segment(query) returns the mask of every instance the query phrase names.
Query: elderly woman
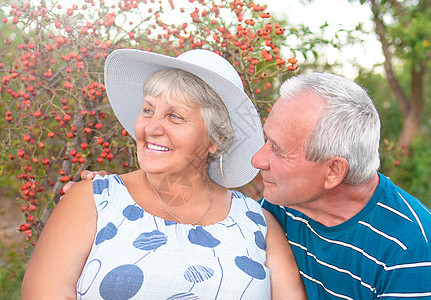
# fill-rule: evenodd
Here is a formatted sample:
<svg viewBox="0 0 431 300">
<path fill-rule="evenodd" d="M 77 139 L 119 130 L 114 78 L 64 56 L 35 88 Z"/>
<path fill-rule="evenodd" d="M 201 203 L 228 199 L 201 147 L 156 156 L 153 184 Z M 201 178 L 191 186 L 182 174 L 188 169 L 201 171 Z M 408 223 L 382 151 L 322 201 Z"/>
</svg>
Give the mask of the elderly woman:
<svg viewBox="0 0 431 300">
<path fill-rule="evenodd" d="M 29 263 L 23 283 L 23 299 L 53 299 L 70 297 L 84 299 L 300 299 L 306 297 L 293 254 L 282 229 L 275 219 L 253 200 L 227 188 L 244 185 L 255 177 L 257 171 L 250 165 L 251 157 L 264 143 L 259 115 L 243 90 L 241 80 L 233 67 L 219 55 L 206 50 L 191 50 L 175 58 L 143 51 L 122 49 L 113 52 L 105 63 L 105 82 L 112 107 L 121 124 L 135 139 L 140 170 L 121 175 L 96 176 L 93 181 L 83 181 L 75 185 L 63 198 L 53 212 L 43 231 Z"/>
</svg>

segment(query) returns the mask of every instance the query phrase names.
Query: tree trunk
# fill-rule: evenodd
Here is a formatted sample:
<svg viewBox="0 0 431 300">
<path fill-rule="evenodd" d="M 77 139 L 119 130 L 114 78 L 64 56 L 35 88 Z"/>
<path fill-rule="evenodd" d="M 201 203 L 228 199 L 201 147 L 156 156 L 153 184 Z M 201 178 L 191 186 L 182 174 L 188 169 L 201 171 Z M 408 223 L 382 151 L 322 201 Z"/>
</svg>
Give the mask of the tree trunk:
<svg viewBox="0 0 431 300">
<path fill-rule="evenodd" d="M 373 15 L 373 19 L 376 26 L 376 32 L 381 42 L 382 47 L 382 51 L 385 57 L 384 67 L 389 85 L 395 95 L 403 116 L 403 123 L 401 131 L 398 137 L 398 144 L 402 146 L 407 146 L 411 143 L 418 132 L 425 106 L 423 83 L 426 66 L 425 63 L 415 64 L 415 56 L 413 59 L 411 68 L 410 89 L 410 100 L 409 98 L 402 88 L 400 83 L 395 74 L 392 62 L 392 55 L 390 49 L 391 46 L 387 39 L 387 31 L 382 18 L 379 14 L 379 7 L 376 0 L 370 0 L 371 7 Z M 393 5 L 398 14 L 403 15 L 406 13 L 398 1 L 390 0 L 391 5 Z M 406 23 L 403 25 L 407 26 L 410 24 Z M 403 147 L 404 149 L 408 149 L 407 147 Z"/>
<path fill-rule="evenodd" d="M 411 98 L 409 110 L 408 109 L 407 114 L 404 115 L 404 119 L 402 128 L 398 138 L 398 143 L 401 145 L 409 145 L 417 134 L 421 121 L 424 111 L 425 106 L 423 84 L 424 77 L 425 71 L 425 66 L 421 65 L 417 70 L 414 65 L 411 68 Z"/>
</svg>

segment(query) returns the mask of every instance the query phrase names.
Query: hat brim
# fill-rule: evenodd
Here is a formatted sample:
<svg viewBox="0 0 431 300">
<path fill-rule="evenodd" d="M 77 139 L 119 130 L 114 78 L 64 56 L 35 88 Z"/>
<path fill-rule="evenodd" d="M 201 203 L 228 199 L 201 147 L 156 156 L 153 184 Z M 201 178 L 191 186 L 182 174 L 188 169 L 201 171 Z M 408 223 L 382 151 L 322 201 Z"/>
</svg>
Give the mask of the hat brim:
<svg viewBox="0 0 431 300">
<path fill-rule="evenodd" d="M 199 77 L 215 90 L 224 102 L 229 112 L 233 129 L 235 133 L 235 139 L 234 143 L 223 156 L 222 163 L 223 173 L 220 169 L 220 164 L 218 160 L 210 163 L 208 167 L 208 173 L 211 179 L 217 183 L 227 188 L 240 187 L 251 181 L 259 171 L 250 164 L 253 156 L 264 144 L 262 126 L 259 115 L 255 107 L 245 92 L 230 80 L 207 68 L 196 64 L 156 53 L 132 49 L 119 49 L 111 53 L 105 61 L 105 85 L 111 106 L 119 121 L 132 137 L 135 138 L 134 127 L 135 121 L 141 112 L 141 107 L 144 96 L 142 90 L 144 83 L 153 72 L 165 68 L 173 68 L 185 70 Z"/>
</svg>

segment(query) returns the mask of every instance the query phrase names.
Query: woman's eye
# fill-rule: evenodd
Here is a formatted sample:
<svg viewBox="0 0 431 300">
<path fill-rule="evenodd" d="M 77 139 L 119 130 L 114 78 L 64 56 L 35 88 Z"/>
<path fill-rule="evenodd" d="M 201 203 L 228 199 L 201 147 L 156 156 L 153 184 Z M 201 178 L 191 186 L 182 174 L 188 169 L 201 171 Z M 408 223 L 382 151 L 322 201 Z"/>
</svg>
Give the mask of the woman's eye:
<svg viewBox="0 0 431 300">
<path fill-rule="evenodd" d="M 151 114 L 152 112 L 152 110 L 148 108 L 144 108 L 143 111 L 144 114 Z"/>
<path fill-rule="evenodd" d="M 180 120 L 184 119 L 182 117 L 174 113 L 172 113 L 171 112 L 170 117 L 174 119 Z"/>
</svg>

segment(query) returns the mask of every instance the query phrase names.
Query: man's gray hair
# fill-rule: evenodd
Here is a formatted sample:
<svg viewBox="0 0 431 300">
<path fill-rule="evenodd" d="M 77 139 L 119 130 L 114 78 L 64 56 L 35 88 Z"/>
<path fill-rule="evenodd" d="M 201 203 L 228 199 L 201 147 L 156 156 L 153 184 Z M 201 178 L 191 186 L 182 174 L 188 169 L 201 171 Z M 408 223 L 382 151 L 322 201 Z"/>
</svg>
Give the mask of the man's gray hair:
<svg viewBox="0 0 431 300">
<path fill-rule="evenodd" d="M 155 97 L 160 96 L 169 102 L 173 97 L 185 104 L 193 103 L 199 106 L 201 115 L 210 141 L 217 146 L 218 150 L 214 154 L 210 154 L 208 158 L 208 162 L 215 160 L 229 149 L 233 143 L 235 135 L 232 127 L 228 110 L 220 96 L 204 81 L 195 75 L 183 70 L 169 68 L 171 69 L 162 69 L 155 72 L 144 83 L 143 94 Z"/>
<path fill-rule="evenodd" d="M 299 96 L 309 93 L 316 95 L 326 102 L 326 106 L 305 146 L 306 160 L 317 162 L 321 162 L 336 156 L 345 157 L 349 166 L 349 170 L 344 182 L 353 185 L 360 185 L 370 180 L 380 166 L 379 150 L 380 134 L 380 121 L 378 113 L 372 101 L 366 91 L 353 81 L 336 75 L 325 73 L 313 73 L 293 77 L 284 82 L 280 89 L 280 97 L 286 101 L 290 101 Z"/>
</svg>

